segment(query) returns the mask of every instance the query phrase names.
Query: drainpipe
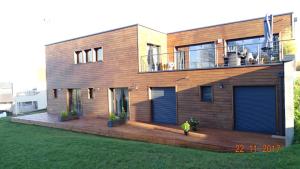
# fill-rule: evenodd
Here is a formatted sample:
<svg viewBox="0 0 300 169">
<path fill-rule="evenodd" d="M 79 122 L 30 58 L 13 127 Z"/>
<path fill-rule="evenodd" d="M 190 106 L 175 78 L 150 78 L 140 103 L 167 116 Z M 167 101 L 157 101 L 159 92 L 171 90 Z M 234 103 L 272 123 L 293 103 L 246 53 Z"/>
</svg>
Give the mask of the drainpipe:
<svg viewBox="0 0 300 169">
<path fill-rule="evenodd" d="M 285 103 L 284 88 L 284 73 L 283 71 L 278 73 L 278 76 L 280 80 L 280 94 L 279 101 L 281 106 L 280 117 L 281 117 L 280 124 L 281 129 L 279 130 L 281 135 L 285 136 L 285 105 L 284 101 Z"/>
</svg>

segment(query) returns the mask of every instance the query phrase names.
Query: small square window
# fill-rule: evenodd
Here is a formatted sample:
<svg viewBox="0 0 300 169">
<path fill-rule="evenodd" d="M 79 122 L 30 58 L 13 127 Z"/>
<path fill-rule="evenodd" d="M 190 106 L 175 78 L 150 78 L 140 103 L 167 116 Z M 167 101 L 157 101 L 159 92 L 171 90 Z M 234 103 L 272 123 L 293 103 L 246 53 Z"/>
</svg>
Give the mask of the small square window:
<svg viewBox="0 0 300 169">
<path fill-rule="evenodd" d="M 86 58 L 87 62 L 93 62 L 93 58 L 92 51 L 90 48 L 89 50 L 85 50 Z"/>
<path fill-rule="evenodd" d="M 57 89 L 53 89 L 53 97 L 56 98 L 57 98 Z"/>
<path fill-rule="evenodd" d="M 210 86 L 202 86 L 200 87 L 201 93 L 201 101 L 204 102 L 212 102 L 213 99 L 212 96 L 213 98 L 212 93 L 212 87 Z"/>
<path fill-rule="evenodd" d="M 92 88 L 88 88 L 88 99 L 94 99 L 94 89 Z"/>
<path fill-rule="evenodd" d="M 103 62 L 103 49 L 101 48 L 97 48 L 95 49 L 96 53 L 96 60 L 99 62 Z"/>
</svg>

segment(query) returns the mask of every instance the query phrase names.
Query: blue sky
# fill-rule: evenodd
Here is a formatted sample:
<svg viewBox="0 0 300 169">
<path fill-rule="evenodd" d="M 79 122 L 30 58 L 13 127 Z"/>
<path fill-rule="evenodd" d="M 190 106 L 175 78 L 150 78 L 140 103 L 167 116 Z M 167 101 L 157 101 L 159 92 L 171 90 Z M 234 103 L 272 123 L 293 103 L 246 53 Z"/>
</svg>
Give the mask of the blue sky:
<svg viewBox="0 0 300 169">
<path fill-rule="evenodd" d="M 34 88 L 45 89 L 45 49 L 44 45 L 50 43 L 124 26 L 138 23 L 165 32 L 170 32 L 187 29 L 223 23 L 248 19 L 265 16 L 266 13 L 275 14 L 290 12 L 295 12 L 295 16 L 299 16 L 299 9 L 300 3 L 295 0 L 253 0 L 249 1 L 229 0 L 224 1 L 220 0 L 199 1 L 195 0 L 174 0 L 170 1 L 154 0 L 149 1 L 141 0 L 136 1 L 130 0 L 125 1 L 109 0 L 84 0 L 80 1 L 72 0 L 68 1 L 60 0 L 30 0 L 24 1 L 20 0 L 0 1 L 0 21 L 1 26 L 0 37 L 0 81 L 9 81 L 14 83 L 14 87 L 16 91 Z M 299 31 L 299 25 L 300 20 L 298 18 L 297 31 Z"/>
</svg>

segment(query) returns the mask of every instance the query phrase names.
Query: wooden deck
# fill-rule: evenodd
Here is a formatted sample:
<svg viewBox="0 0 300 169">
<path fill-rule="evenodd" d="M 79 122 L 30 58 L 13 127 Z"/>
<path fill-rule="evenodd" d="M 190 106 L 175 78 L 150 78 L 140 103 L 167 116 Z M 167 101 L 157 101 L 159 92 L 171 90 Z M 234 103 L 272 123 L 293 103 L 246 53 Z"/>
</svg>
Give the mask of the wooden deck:
<svg viewBox="0 0 300 169">
<path fill-rule="evenodd" d="M 276 150 L 279 146 L 284 147 L 284 139 L 280 138 L 274 138 L 270 135 L 243 132 L 223 130 L 216 129 L 200 128 L 198 132 L 190 132 L 189 136 L 185 136 L 182 131 L 178 126 L 160 125 L 135 122 L 128 122 L 127 124 L 120 126 L 111 128 L 107 127 L 107 119 L 96 117 L 82 117 L 82 119 L 65 122 L 59 122 L 57 116 L 46 113 L 42 113 L 38 114 L 28 115 L 11 118 L 15 122 L 58 128 L 79 132 L 92 134 L 125 139 L 135 140 L 148 142 L 162 144 L 173 145 L 177 146 L 211 150 L 229 152 L 234 152 L 238 149 L 247 152 Z"/>
</svg>

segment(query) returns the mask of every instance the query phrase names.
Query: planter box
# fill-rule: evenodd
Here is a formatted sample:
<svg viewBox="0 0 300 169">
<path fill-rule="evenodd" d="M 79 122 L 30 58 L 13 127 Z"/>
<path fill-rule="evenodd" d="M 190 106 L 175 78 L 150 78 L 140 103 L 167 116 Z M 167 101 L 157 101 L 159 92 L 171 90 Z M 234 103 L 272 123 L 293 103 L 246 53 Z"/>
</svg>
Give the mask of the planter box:
<svg viewBox="0 0 300 169">
<path fill-rule="evenodd" d="M 113 121 L 109 120 L 107 124 L 109 128 L 110 127 L 113 127 L 122 125 L 126 123 L 126 120 L 115 120 Z"/>
<path fill-rule="evenodd" d="M 69 115 L 69 116 L 62 118 L 64 117 L 59 116 L 59 121 L 64 122 L 64 121 L 68 121 L 72 120 L 79 119 L 79 116 L 75 116 Z"/>
</svg>

